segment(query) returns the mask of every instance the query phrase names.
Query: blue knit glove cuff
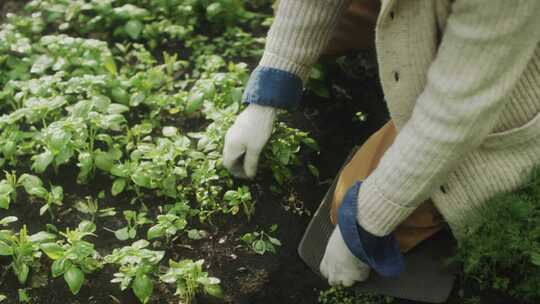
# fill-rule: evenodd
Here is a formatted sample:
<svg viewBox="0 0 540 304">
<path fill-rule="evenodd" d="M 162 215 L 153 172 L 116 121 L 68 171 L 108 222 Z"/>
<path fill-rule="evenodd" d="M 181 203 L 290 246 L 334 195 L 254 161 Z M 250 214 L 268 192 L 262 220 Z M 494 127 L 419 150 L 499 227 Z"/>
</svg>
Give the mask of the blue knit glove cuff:
<svg viewBox="0 0 540 304">
<path fill-rule="evenodd" d="M 282 70 L 266 67 L 259 66 L 252 72 L 244 93 L 243 98 L 244 103 L 251 103 L 289 110 L 297 107 L 300 101 L 303 89 L 302 80 L 295 74 Z"/>
<path fill-rule="evenodd" d="M 391 235 L 381 237 L 375 236 L 363 229 L 357 222 L 357 207 L 358 193 L 362 182 L 356 182 L 347 192 L 338 211 L 338 225 L 343 238 L 347 246 L 353 255 L 369 266 L 380 275 L 384 277 L 394 277 L 398 276 L 404 271 L 405 265 L 403 256 L 401 253 L 397 240 Z"/>
</svg>

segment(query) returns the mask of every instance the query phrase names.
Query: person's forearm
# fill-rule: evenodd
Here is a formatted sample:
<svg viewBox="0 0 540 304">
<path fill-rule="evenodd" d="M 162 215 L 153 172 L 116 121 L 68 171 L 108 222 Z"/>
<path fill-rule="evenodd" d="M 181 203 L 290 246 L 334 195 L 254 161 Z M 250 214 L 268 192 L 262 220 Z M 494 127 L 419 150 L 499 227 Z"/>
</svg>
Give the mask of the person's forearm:
<svg viewBox="0 0 540 304">
<path fill-rule="evenodd" d="M 274 22 L 269 32 L 264 53 L 259 65 L 252 75 L 248 83 L 244 97 L 245 102 L 282 108 L 291 108 L 296 106 L 299 101 L 302 89 L 308 79 L 312 66 L 326 47 L 336 26 L 338 18 L 350 2 L 350 0 L 280 0 Z"/>
<path fill-rule="evenodd" d="M 509 94 L 523 72 L 540 40 L 540 1 L 534 0 L 508 1 L 504 0 L 455 0 L 437 57 L 430 67 L 426 87 L 417 102 L 411 117 L 399 133 L 393 145 L 385 154 L 377 168 L 366 180 L 358 195 L 358 222 L 367 230 L 376 235 L 387 235 L 422 202 L 430 196 L 445 180 L 447 176 L 467 153 L 478 147 L 495 126 Z"/>
</svg>

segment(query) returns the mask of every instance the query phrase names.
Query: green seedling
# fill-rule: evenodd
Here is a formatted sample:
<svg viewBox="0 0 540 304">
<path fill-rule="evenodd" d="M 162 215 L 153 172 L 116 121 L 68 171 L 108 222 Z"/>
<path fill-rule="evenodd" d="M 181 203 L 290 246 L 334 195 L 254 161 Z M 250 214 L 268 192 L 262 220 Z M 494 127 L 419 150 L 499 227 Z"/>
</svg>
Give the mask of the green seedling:
<svg viewBox="0 0 540 304">
<path fill-rule="evenodd" d="M 111 207 L 112 208 L 104 208 L 100 209 L 98 199 L 92 198 L 91 196 L 87 196 L 84 200 L 77 201 L 74 206 L 78 211 L 84 214 L 87 214 L 91 216 L 91 222 L 95 222 L 96 217 L 98 218 L 111 217 L 116 215 L 115 208 Z"/>
<path fill-rule="evenodd" d="M 10 230 L 0 230 L 0 256 L 11 256 L 11 262 L 9 266 L 17 277 L 20 284 L 25 284 L 26 283 L 31 270 L 39 270 L 41 266 L 40 261 L 42 254 L 39 248 L 40 243 L 49 242 L 57 237 L 53 234 L 42 231 L 32 235 L 28 235 L 28 231 L 25 225 L 19 232 L 15 233 Z M 2 221 L 6 221 L 5 217 Z"/>
<path fill-rule="evenodd" d="M 161 281 L 167 283 L 176 285 L 176 290 L 175 295 L 178 295 L 180 299 L 180 303 L 191 304 L 197 293 L 202 292 L 218 298 L 223 298 L 223 293 L 220 284 L 220 279 L 213 277 L 209 277 L 208 273 L 203 271 L 204 260 L 193 261 L 188 259 L 177 262 L 170 260 L 169 263 L 169 268 L 167 272 L 160 276 Z"/>
<path fill-rule="evenodd" d="M 9 209 L 10 204 L 16 200 L 17 195 L 16 188 L 18 187 L 19 183 L 15 172 L 5 172 L 5 179 L 0 180 L 0 208 Z"/>
<path fill-rule="evenodd" d="M 65 237 L 66 241 L 50 242 L 40 244 L 41 249 L 53 262 L 51 269 L 52 276 L 56 278 L 62 275 L 70 290 L 74 295 L 78 294 L 85 280 L 85 275 L 94 272 L 102 267 L 101 257 L 95 249 L 93 244 L 82 239 L 88 236 L 97 236 L 94 234 L 96 227 L 94 223 L 88 221 L 84 221 L 79 224 L 77 228 L 73 230 L 67 229 L 65 233 L 60 234 Z"/>
<path fill-rule="evenodd" d="M 173 237 L 180 231 L 184 230 L 187 225 L 187 219 L 171 213 L 162 215 L 158 215 L 157 219 L 157 223 L 148 230 L 147 235 L 147 239 L 149 240 L 165 236 L 168 244 L 170 243 L 171 237 Z"/>
<path fill-rule="evenodd" d="M 278 239 L 271 236 L 263 230 L 259 232 L 246 233 L 240 238 L 243 242 L 250 246 L 251 249 L 256 253 L 262 255 L 268 252 L 275 254 L 277 253 L 276 247 L 280 247 L 281 243 Z M 274 233 L 277 229 L 277 225 L 273 225 L 270 229 L 270 233 Z"/>
<path fill-rule="evenodd" d="M 23 186 L 28 195 L 39 199 L 44 203 L 40 209 L 38 214 L 42 215 L 48 211 L 53 221 L 55 217 L 52 209 L 54 206 L 58 207 L 62 206 L 63 198 L 64 195 L 62 186 L 57 186 L 51 185 L 50 191 L 43 187 L 43 183 L 40 178 L 34 175 L 24 174 L 20 177 L 19 181 Z"/>
<path fill-rule="evenodd" d="M 125 210 L 123 214 L 127 222 L 127 226 L 123 228 L 119 229 L 114 232 L 116 238 L 122 241 L 135 238 L 137 234 L 138 228 L 143 225 L 152 223 L 152 221 L 147 218 L 146 212 L 139 212 L 139 213 L 129 210 Z"/>
<path fill-rule="evenodd" d="M 244 213 L 247 217 L 249 221 L 250 220 L 255 211 L 255 205 L 248 187 L 243 185 L 236 190 L 230 190 L 225 193 L 223 199 L 228 203 L 228 207 L 227 211 L 234 215 L 235 215 L 242 209 Z"/>
<path fill-rule="evenodd" d="M 157 266 L 164 256 L 164 251 L 154 251 L 147 249 L 149 242 L 145 240 L 140 240 L 135 242 L 130 246 L 126 246 L 119 249 L 114 249 L 112 253 L 104 258 L 105 263 L 119 266 L 118 272 L 114 274 L 114 278 L 111 282 L 120 284 L 121 290 L 125 290 L 130 287 L 141 303 L 147 303 L 153 292 L 154 288 L 154 279 L 157 270 Z"/>
</svg>

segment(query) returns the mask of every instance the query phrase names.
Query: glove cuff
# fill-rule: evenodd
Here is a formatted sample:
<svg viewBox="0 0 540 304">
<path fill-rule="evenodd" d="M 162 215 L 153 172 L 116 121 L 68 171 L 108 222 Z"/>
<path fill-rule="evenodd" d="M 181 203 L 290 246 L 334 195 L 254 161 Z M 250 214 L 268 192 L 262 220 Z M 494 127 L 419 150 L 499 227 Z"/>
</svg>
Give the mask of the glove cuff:
<svg viewBox="0 0 540 304">
<path fill-rule="evenodd" d="M 282 70 L 267 67 L 259 66 L 252 72 L 244 93 L 243 99 L 244 103 L 257 104 L 264 106 L 269 106 L 284 109 L 293 109 L 297 107 L 300 101 L 303 87 L 301 79 L 295 74 Z"/>
<path fill-rule="evenodd" d="M 357 223 L 357 215 L 358 201 L 357 197 L 362 182 L 358 182 L 348 190 L 338 211 L 338 225 L 344 241 L 351 253 L 360 260 L 369 266 L 380 275 L 384 277 L 394 277 L 398 276 L 403 272 L 405 265 L 403 256 L 400 251 L 399 245 L 395 238 L 391 234 L 386 236 L 379 237 L 368 232 Z"/>
</svg>

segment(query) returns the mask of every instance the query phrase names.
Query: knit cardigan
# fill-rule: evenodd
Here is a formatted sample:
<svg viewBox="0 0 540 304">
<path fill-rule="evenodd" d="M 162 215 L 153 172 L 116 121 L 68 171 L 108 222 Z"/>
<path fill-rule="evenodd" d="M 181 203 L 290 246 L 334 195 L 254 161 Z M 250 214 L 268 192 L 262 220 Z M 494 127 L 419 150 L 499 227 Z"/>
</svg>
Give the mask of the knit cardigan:
<svg viewBox="0 0 540 304">
<path fill-rule="evenodd" d="M 387 235 L 426 199 L 431 198 L 456 235 L 460 237 L 480 220 L 485 203 L 497 193 L 511 191 L 523 185 L 532 169 L 540 163 L 540 0 L 383 0 L 376 28 L 376 45 L 380 77 L 390 115 L 398 131 L 396 139 L 374 171 L 363 183 L 358 196 L 358 223 L 369 232 L 378 236 Z M 311 67 L 326 47 L 339 17 L 349 4 L 347 0 L 281 0 L 272 26 L 269 32 L 264 54 L 258 68 L 253 73 L 245 93 L 246 102 L 287 107 L 296 102 L 299 90 L 308 77 Z M 287 75 L 269 84 L 266 80 L 271 73 Z"/>
</svg>

